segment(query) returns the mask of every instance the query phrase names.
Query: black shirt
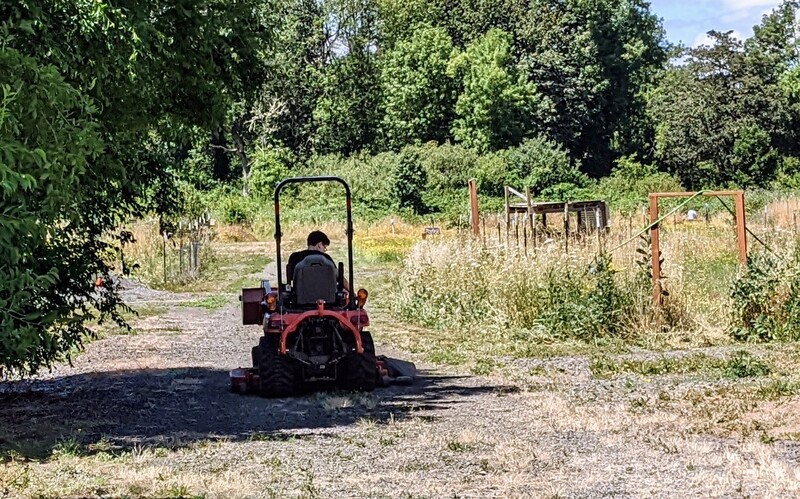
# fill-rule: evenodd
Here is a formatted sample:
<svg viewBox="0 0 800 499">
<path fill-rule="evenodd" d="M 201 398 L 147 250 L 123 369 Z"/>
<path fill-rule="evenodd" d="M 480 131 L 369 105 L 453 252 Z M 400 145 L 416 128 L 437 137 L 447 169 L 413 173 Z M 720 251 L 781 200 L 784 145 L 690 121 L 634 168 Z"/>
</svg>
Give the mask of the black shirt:
<svg viewBox="0 0 800 499">
<path fill-rule="evenodd" d="M 323 255 L 332 262 L 335 263 L 331 256 L 321 251 L 315 250 L 306 249 L 301 251 L 295 252 L 290 255 L 287 265 L 287 283 L 293 281 L 293 275 L 296 265 L 308 256 L 313 255 Z"/>
</svg>

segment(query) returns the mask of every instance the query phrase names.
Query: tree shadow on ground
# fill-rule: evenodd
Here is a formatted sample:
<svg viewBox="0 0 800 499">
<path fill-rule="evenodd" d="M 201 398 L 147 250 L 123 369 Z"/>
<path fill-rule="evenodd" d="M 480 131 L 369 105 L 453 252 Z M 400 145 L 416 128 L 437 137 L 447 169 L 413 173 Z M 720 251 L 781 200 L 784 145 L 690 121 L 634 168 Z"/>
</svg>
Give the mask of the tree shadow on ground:
<svg viewBox="0 0 800 499">
<path fill-rule="evenodd" d="M 205 440 L 235 441 L 253 439 L 305 438 L 332 435 L 340 428 L 368 418 L 378 424 L 412 418 L 436 419 L 441 411 L 479 395 L 495 393 L 500 395 L 514 391 L 515 387 L 480 384 L 477 378 L 465 376 L 439 376 L 423 371 L 412 385 L 381 388 L 367 394 L 320 392 L 296 398 L 275 399 L 240 395 L 228 392 L 228 371 L 196 367 L 174 369 L 151 369 L 90 373 L 33 382 L 0 382 L 0 461 L 11 456 L 38 459 L 48 458 L 55 449 L 71 446 L 90 452 L 99 442 L 112 445 L 118 449 L 153 446 L 177 448 Z"/>
</svg>

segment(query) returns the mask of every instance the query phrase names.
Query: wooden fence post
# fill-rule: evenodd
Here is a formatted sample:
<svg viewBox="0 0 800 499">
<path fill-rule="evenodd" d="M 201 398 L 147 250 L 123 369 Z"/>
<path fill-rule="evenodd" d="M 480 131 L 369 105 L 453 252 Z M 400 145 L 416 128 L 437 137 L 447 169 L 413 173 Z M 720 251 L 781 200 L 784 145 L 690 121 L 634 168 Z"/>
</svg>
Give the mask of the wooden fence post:
<svg viewBox="0 0 800 499">
<path fill-rule="evenodd" d="M 650 194 L 650 224 L 652 224 L 650 231 L 651 237 L 652 267 L 653 293 L 653 302 L 655 306 L 659 306 L 661 298 L 660 275 L 660 259 L 659 230 L 658 225 L 654 223 L 658 220 L 658 195 Z"/>
<path fill-rule="evenodd" d="M 477 192 L 477 182 L 475 178 L 469 179 L 468 184 L 470 200 L 470 207 L 472 227 L 474 236 L 479 237 L 481 236 L 480 229 L 479 210 Z"/>
</svg>

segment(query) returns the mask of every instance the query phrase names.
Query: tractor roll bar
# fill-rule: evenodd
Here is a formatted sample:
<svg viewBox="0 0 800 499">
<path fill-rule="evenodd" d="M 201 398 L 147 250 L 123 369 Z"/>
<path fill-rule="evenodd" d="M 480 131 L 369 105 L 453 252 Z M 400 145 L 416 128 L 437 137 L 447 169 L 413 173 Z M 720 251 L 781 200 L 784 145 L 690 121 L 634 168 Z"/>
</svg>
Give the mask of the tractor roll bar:
<svg viewBox="0 0 800 499">
<path fill-rule="evenodd" d="M 351 298 L 355 297 L 354 284 L 353 257 L 353 250 L 352 243 L 353 235 L 351 189 L 345 180 L 339 177 L 333 176 L 316 176 L 314 177 L 293 177 L 282 180 L 276 186 L 274 195 L 275 217 L 276 262 L 277 268 L 278 287 L 279 291 L 283 291 L 281 256 L 281 241 L 282 233 L 280 221 L 280 204 L 279 200 L 281 191 L 286 185 L 298 183 L 327 182 L 336 182 L 341 184 L 345 188 L 346 202 L 347 227 L 346 228 L 348 256 L 349 279 L 350 287 L 349 291 L 351 299 L 348 308 L 355 309 L 355 301 Z"/>
</svg>

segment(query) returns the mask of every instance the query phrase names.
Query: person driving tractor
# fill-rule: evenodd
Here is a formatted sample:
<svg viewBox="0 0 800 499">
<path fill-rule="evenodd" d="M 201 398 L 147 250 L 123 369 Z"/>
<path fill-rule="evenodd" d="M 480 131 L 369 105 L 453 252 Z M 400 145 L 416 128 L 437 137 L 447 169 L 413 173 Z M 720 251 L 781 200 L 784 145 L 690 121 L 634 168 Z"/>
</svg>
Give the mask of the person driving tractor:
<svg viewBox="0 0 800 499">
<path fill-rule="evenodd" d="M 287 265 L 287 281 L 291 282 L 294 277 L 294 269 L 302 260 L 311 255 L 322 255 L 333 263 L 335 263 L 332 257 L 327 254 L 327 249 L 330 245 L 330 241 L 327 235 L 321 231 L 316 230 L 309 233 L 307 240 L 307 249 L 295 252 L 290 255 Z M 343 276 L 343 280 L 345 293 L 349 295 L 350 285 L 347 278 Z"/>
</svg>

